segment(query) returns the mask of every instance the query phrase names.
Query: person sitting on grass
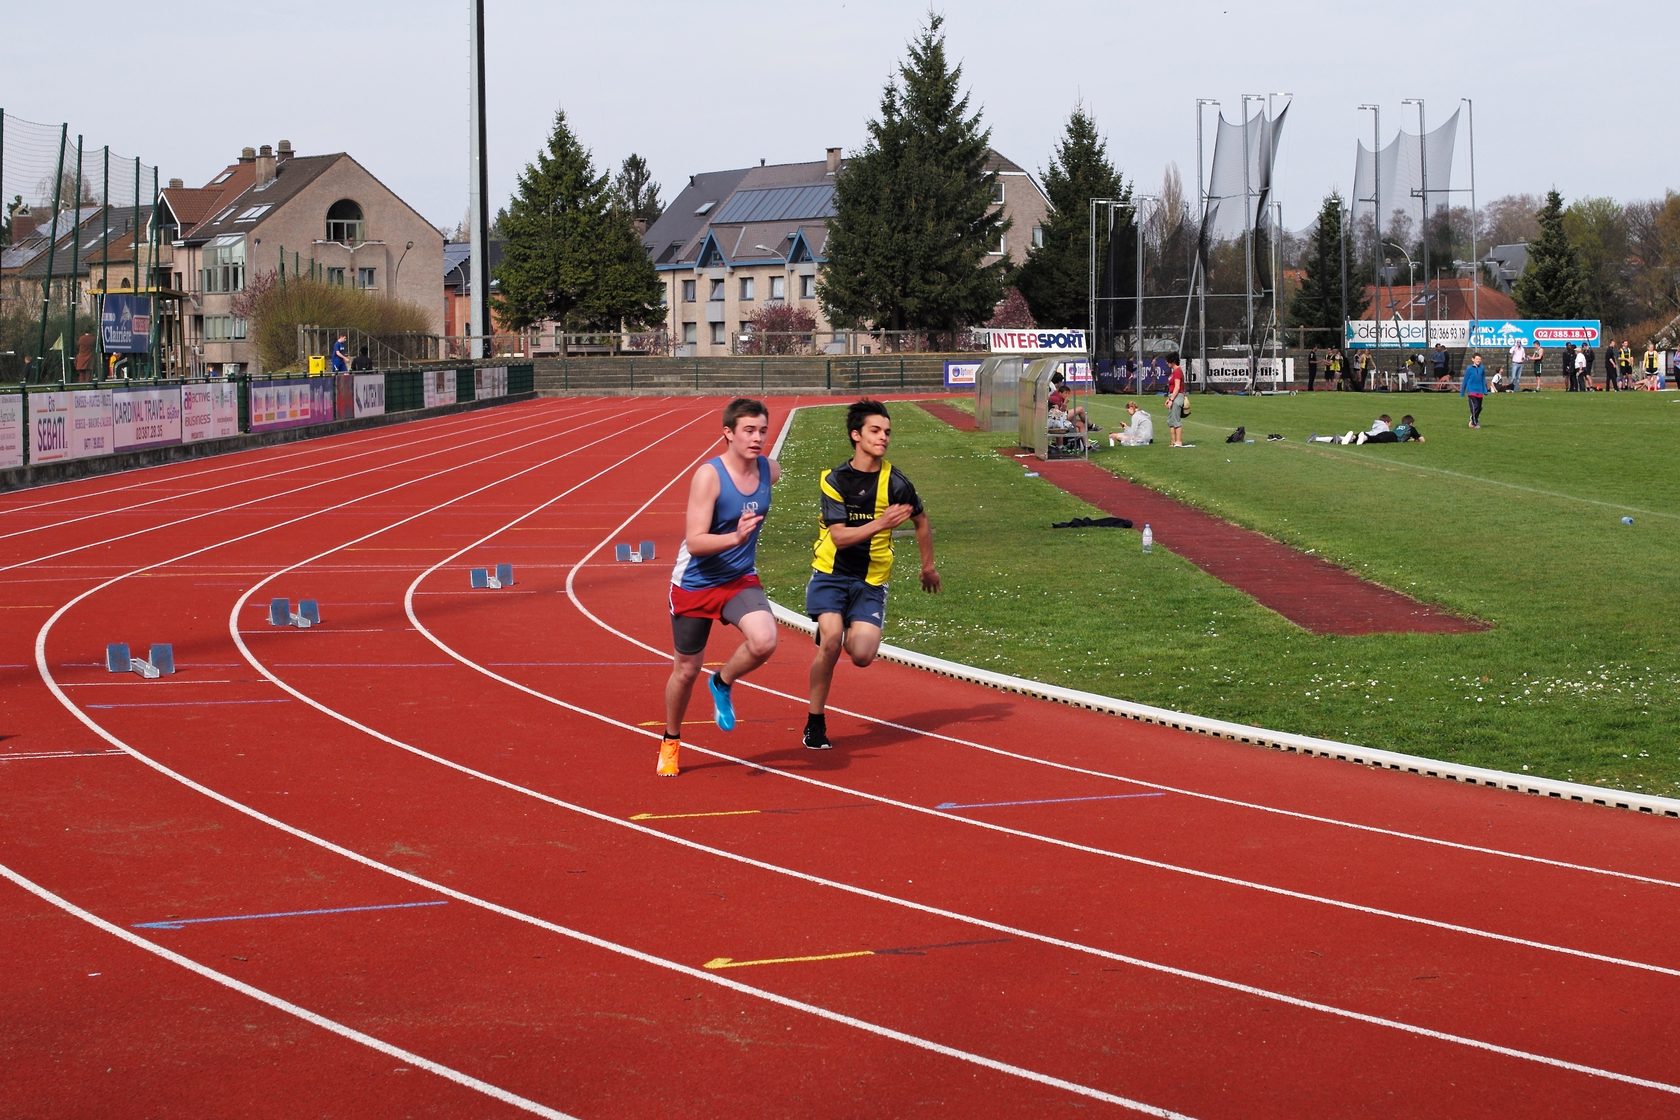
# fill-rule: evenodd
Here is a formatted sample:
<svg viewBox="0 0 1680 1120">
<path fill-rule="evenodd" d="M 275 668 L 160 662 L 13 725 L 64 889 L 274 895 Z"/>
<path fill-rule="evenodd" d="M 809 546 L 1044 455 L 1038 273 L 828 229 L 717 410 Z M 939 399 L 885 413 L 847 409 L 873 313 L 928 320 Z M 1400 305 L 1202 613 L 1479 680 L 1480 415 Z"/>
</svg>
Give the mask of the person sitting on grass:
<svg viewBox="0 0 1680 1120">
<path fill-rule="evenodd" d="M 1138 407 L 1134 401 L 1128 401 L 1125 407 L 1129 418 L 1126 427 L 1120 431 L 1109 433 L 1108 440 L 1109 446 L 1121 445 L 1131 447 L 1151 444 L 1153 440 L 1153 423 L 1151 415 Z"/>
</svg>

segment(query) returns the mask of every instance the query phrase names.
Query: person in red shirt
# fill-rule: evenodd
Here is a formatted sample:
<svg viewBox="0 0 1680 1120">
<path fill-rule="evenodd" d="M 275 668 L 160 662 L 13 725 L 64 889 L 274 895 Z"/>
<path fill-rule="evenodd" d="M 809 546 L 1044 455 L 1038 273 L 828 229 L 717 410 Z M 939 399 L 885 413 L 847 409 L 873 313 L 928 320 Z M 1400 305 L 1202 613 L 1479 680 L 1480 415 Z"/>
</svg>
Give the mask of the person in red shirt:
<svg viewBox="0 0 1680 1120">
<path fill-rule="evenodd" d="M 1185 379 L 1181 365 L 1175 361 L 1170 366 L 1166 392 L 1170 438 L 1169 446 L 1176 447 L 1187 446 L 1183 443 L 1182 434 L 1183 417 L 1187 403 L 1185 391 Z"/>
</svg>

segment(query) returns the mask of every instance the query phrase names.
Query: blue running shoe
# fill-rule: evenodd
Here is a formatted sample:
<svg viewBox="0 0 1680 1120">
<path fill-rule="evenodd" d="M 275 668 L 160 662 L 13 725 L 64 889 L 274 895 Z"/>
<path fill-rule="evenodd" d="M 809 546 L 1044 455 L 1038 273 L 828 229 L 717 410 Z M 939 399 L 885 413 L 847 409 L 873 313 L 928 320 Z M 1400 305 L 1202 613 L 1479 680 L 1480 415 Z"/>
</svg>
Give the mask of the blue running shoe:
<svg viewBox="0 0 1680 1120">
<path fill-rule="evenodd" d="M 737 723 L 731 696 L 731 686 L 721 685 L 717 675 L 713 674 L 708 680 L 708 685 L 714 704 L 714 716 L 717 726 L 724 731 L 732 731 Z"/>
</svg>

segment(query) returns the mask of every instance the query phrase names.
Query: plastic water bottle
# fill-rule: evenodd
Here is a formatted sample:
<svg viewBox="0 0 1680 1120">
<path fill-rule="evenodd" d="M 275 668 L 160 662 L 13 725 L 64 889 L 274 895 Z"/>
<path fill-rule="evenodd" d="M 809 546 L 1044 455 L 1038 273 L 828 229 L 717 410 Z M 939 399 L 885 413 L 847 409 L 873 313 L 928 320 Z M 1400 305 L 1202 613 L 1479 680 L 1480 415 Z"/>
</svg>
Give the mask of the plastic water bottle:
<svg viewBox="0 0 1680 1120">
<path fill-rule="evenodd" d="M 1152 552 L 1153 538 L 1152 530 L 1150 524 L 1146 523 L 1143 528 L 1141 536 L 1142 550 L 1146 554 Z"/>
</svg>

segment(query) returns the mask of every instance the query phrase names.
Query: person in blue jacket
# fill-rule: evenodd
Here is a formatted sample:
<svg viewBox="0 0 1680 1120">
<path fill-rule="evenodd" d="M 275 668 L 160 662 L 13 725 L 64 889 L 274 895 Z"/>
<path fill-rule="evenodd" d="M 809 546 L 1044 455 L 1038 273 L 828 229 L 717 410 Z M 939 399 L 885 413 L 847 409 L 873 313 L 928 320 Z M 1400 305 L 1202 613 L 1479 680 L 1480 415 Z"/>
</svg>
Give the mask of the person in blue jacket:
<svg viewBox="0 0 1680 1120">
<path fill-rule="evenodd" d="M 1469 409 L 1469 429 L 1479 429 L 1482 406 L 1487 389 L 1486 370 L 1479 352 L 1473 355 L 1471 361 L 1464 369 L 1461 381 L 1461 395 L 1467 398 Z"/>
</svg>

